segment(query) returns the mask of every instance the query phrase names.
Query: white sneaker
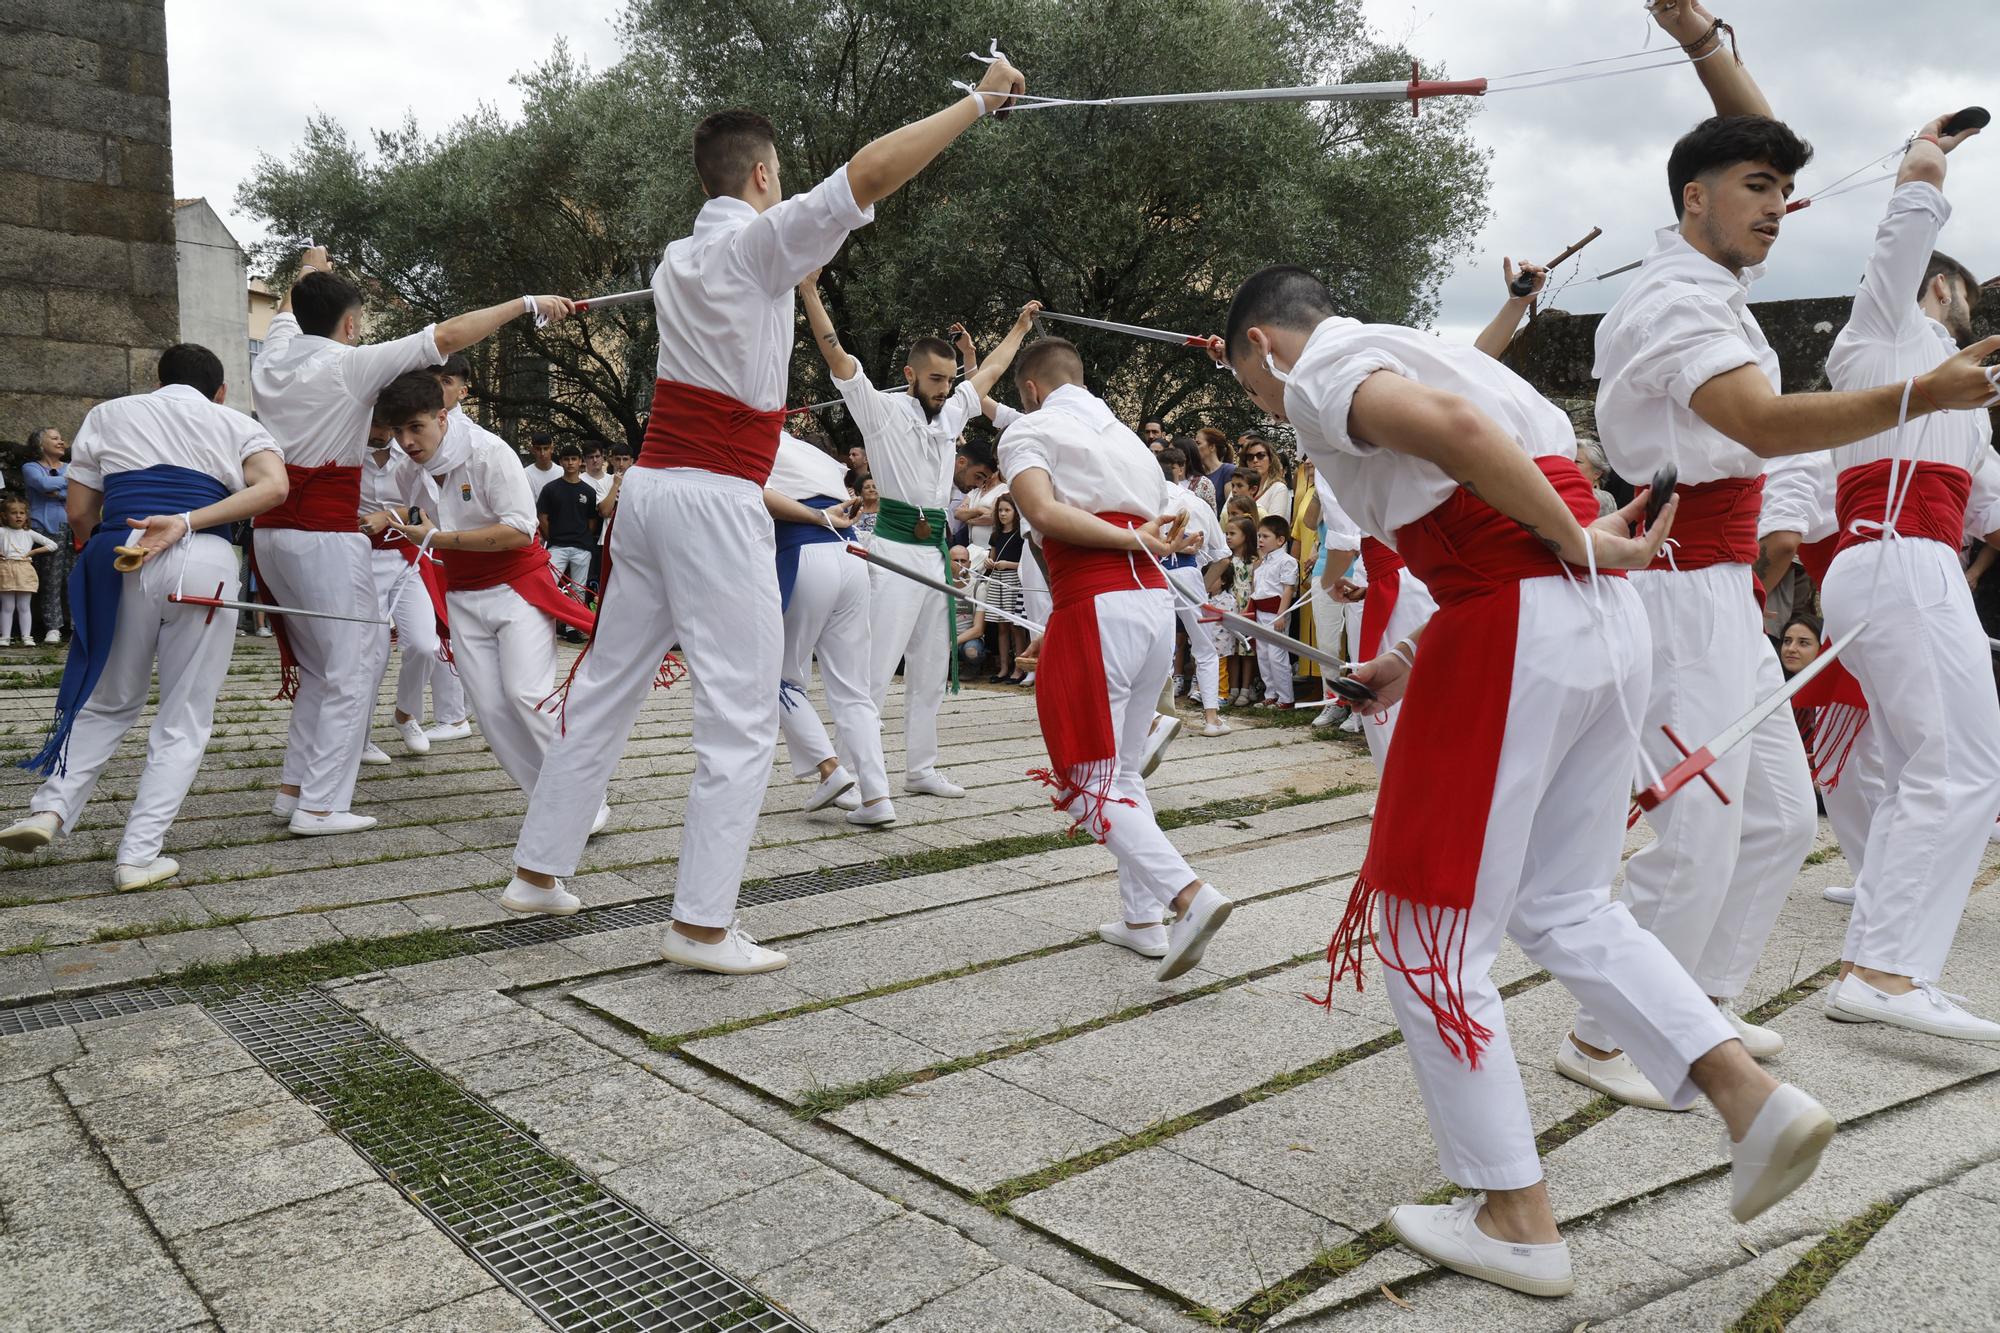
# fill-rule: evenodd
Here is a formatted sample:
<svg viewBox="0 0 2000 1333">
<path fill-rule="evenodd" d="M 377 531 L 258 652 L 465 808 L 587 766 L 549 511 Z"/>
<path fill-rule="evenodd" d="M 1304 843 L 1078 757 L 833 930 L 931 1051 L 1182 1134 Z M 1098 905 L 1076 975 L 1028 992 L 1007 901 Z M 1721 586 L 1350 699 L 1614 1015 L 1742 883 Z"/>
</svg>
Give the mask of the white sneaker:
<svg viewBox="0 0 2000 1333">
<path fill-rule="evenodd" d="M 1566 1035 L 1559 1043 L 1554 1066 L 1557 1072 L 1570 1079 L 1627 1105 L 1663 1111 L 1675 1110 L 1624 1052 L 1601 1061 L 1586 1054 Z"/>
<path fill-rule="evenodd" d="M 1488 1235 L 1478 1227 L 1476 1218 L 1484 1202 L 1484 1195 L 1469 1195 L 1444 1205 L 1402 1205 L 1392 1209 L 1386 1222 L 1403 1246 L 1443 1267 L 1529 1295 L 1554 1298 L 1569 1295 L 1576 1287 L 1566 1241 L 1531 1245 L 1504 1241 Z"/>
<path fill-rule="evenodd" d="M 287 819 L 297 810 L 300 798 L 296 795 L 287 794 L 280 792 L 275 796 L 271 812 L 275 817 Z"/>
<path fill-rule="evenodd" d="M 1340 731 L 1349 734 L 1359 734 L 1362 730 L 1362 722 L 1358 715 L 1350 712 L 1345 721 L 1340 724 Z"/>
<path fill-rule="evenodd" d="M 61 641 L 61 635 L 59 631 L 53 630 L 49 630 L 46 634 L 43 640 L 44 645 L 58 645 Z"/>
<path fill-rule="evenodd" d="M 1098 929 L 1098 935 L 1104 942 L 1128 949 L 1144 957 L 1154 959 L 1164 958 L 1168 952 L 1169 936 L 1165 923 L 1155 923 L 1136 931 L 1121 921 L 1102 924 Z"/>
<path fill-rule="evenodd" d="M 2000 1024 L 1980 1017 L 1959 1007 L 1965 997 L 1944 992 L 1929 982 L 1915 978 L 1916 989 L 1904 995 L 1890 995 L 1863 981 L 1858 974 L 1849 973 L 1829 991 L 1828 1008 L 1856 1018 L 1876 1020 L 1934 1036 L 1981 1042 L 2000 1042 Z"/>
<path fill-rule="evenodd" d="M 453 723 L 439 723 L 423 732 L 427 740 L 431 742 L 451 741 L 468 738 L 471 734 L 471 726 L 469 720 Z"/>
<path fill-rule="evenodd" d="M 37 812 L 29 815 L 0 831 L 0 847 L 19 852 L 28 852 L 38 850 L 52 842 L 60 831 L 61 823 L 59 816 L 51 812 Z"/>
<path fill-rule="evenodd" d="M 1856 900 L 1855 888 L 1851 886 L 1834 886 L 1823 889 L 1822 896 L 1826 901 L 1848 906 L 1852 906 Z"/>
<path fill-rule="evenodd" d="M 392 757 L 372 742 L 367 743 L 362 753 L 360 761 L 363 765 L 387 765 L 393 763 Z"/>
<path fill-rule="evenodd" d="M 1838 979 L 1834 984 L 1827 986 L 1823 992 L 1823 1012 L 1828 1019 L 1838 1022 L 1856 1024 L 1879 1022 L 1879 1018 L 1850 1014 L 1834 1006 L 1834 999 L 1838 989 Z"/>
<path fill-rule="evenodd" d="M 610 821 L 611 815 L 608 803 L 600 803 L 600 807 L 592 822 L 589 835 L 593 837 L 604 829 Z"/>
<path fill-rule="evenodd" d="M 254 631 L 254 637 L 270 638 L 274 636 L 274 632 L 270 626 L 266 625 Z"/>
<path fill-rule="evenodd" d="M 1316 714 L 1311 724 L 1313 728 L 1333 727 L 1343 720 L 1343 706 L 1338 703 L 1328 703 Z"/>
<path fill-rule="evenodd" d="M 396 728 L 406 748 L 411 754 L 427 754 L 431 747 L 430 738 L 417 720 L 410 720 L 396 723 Z"/>
<path fill-rule="evenodd" d="M 0 636 L 0 648 L 8 648 L 12 646 L 12 640 L 10 636 Z"/>
<path fill-rule="evenodd" d="M 1760 1060 L 1774 1057 L 1785 1050 L 1785 1040 L 1780 1034 L 1771 1029 L 1750 1023 L 1737 1014 L 1728 1000 L 1718 1002 L 1718 1010 L 1735 1032 L 1752 1058 Z"/>
<path fill-rule="evenodd" d="M 123 892 L 143 889 L 171 878 L 178 873 L 179 867 L 177 862 L 171 858 L 159 857 L 144 865 L 119 864 L 114 867 L 114 886 L 117 891 Z"/>
<path fill-rule="evenodd" d="M 891 802 L 886 798 L 872 805 L 858 805 L 845 815 L 847 824 L 864 827 L 880 826 L 894 823 L 897 817 Z"/>
<path fill-rule="evenodd" d="M 1140 778 L 1149 778 L 1162 762 L 1167 748 L 1179 734 L 1183 725 L 1180 719 L 1166 714 L 1156 714 L 1150 728 L 1143 760 L 1140 769 Z"/>
<path fill-rule="evenodd" d="M 1732 1160 L 1733 1195 L 1730 1215 L 1739 1223 L 1747 1223 L 1797 1189 L 1814 1173 L 1824 1149 L 1836 1130 L 1834 1119 L 1816 1100 L 1790 1084 L 1780 1084 L 1769 1096 L 1742 1141 L 1727 1144 Z"/>
<path fill-rule="evenodd" d="M 864 803 L 856 787 L 835 798 L 832 804 L 834 808 L 849 812 L 860 809 Z"/>
<path fill-rule="evenodd" d="M 566 916 L 574 914 L 581 906 L 580 900 L 564 888 L 559 879 L 552 888 L 543 888 L 528 883 L 517 875 L 511 879 L 500 900 L 501 905 L 507 910 L 515 913 Z"/>
<path fill-rule="evenodd" d="M 906 793 L 929 795 L 951 799 L 963 798 L 965 790 L 934 771 L 923 775 L 906 775 L 904 783 Z"/>
<path fill-rule="evenodd" d="M 1170 929 L 1168 947 L 1156 976 L 1157 981 L 1171 980 L 1185 973 L 1197 964 L 1205 951 L 1206 945 L 1233 910 L 1234 902 L 1206 883 L 1202 883 L 1185 911 L 1181 913 Z"/>
<path fill-rule="evenodd" d="M 699 942 L 670 928 L 666 932 L 661 951 L 664 960 L 699 970 L 728 975 L 756 974 L 778 970 L 789 964 L 786 954 L 760 946 L 733 922 L 722 941 L 712 944 Z"/>
<path fill-rule="evenodd" d="M 378 822 L 375 817 L 354 814 L 350 811 L 336 811 L 325 814 L 316 814 L 294 809 L 288 824 L 289 833 L 299 836 L 328 836 L 362 831 L 375 826 Z"/>
<path fill-rule="evenodd" d="M 1034 686 L 1036 677 L 1036 672 L 1028 672 L 1021 682 L 1022 688 L 1030 688 Z"/>
<path fill-rule="evenodd" d="M 838 766 L 822 780 L 804 802 L 802 807 L 805 812 L 815 812 L 834 804 L 839 797 L 853 788 L 856 780 L 844 768 Z"/>
<path fill-rule="evenodd" d="M 1200 734 L 1205 737 L 1213 738 L 1229 734 L 1232 730 L 1227 723 L 1219 719 L 1214 722 L 1205 724 Z"/>
</svg>

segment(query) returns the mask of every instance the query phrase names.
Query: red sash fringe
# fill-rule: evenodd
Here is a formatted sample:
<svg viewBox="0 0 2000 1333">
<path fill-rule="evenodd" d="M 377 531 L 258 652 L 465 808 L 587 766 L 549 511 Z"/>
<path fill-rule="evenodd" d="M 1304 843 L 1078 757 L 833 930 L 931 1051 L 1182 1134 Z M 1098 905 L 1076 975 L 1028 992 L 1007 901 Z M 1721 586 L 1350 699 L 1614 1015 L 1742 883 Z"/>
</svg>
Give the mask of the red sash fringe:
<svg viewBox="0 0 2000 1333">
<path fill-rule="evenodd" d="M 1356 662 L 1367 662 L 1380 654 L 1382 642 L 1400 595 L 1401 573 L 1406 567 L 1405 561 L 1384 543 L 1370 536 L 1362 536 L 1360 552 L 1368 582 L 1363 608 Z"/>
<path fill-rule="evenodd" d="M 1473 902 L 1507 722 L 1520 614 L 1519 584 L 1526 579 L 1562 574 L 1563 565 L 1533 534 L 1462 489 L 1426 516 L 1396 531 L 1397 546 L 1410 569 L 1430 587 L 1439 607 L 1426 628 L 1384 768 L 1368 854 L 1327 953 L 1332 970 L 1327 994 L 1314 1002 L 1329 1005 L 1333 986 L 1351 972 L 1358 992 L 1362 987 L 1362 951 L 1378 897 L 1388 897 L 1373 948 L 1385 967 L 1400 973 L 1432 1011 L 1442 1043 L 1474 1069 L 1491 1032 L 1472 1018 L 1464 1003 L 1462 975 L 1467 910 Z M 1585 526 L 1598 517 L 1595 493 L 1570 459 L 1546 456 L 1533 460 Z"/>
<path fill-rule="evenodd" d="M 635 465 L 650 468 L 692 468 L 745 479 L 762 486 L 770 475 L 784 418 L 783 410 L 760 411 L 716 391 L 672 381 L 657 380 L 646 434 Z"/>
<path fill-rule="evenodd" d="M 1053 604 L 1037 668 L 1036 709 L 1051 762 L 1047 768 L 1031 770 L 1029 776 L 1056 791 L 1052 804 L 1072 817 L 1071 833 L 1085 828 L 1101 843 L 1109 829 L 1104 808 L 1113 801 L 1109 790 L 1117 770 L 1117 737 L 1109 703 L 1095 600 L 1100 593 L 1167 586 L 1163 575 L 1151 561 L 1135 551 L 1078 547 L 1044 536 L 1042 548 L 1048 564 Z M 1141 526 L 1148 520 L 1127 514 L 1107 513 L 1098 516 L 1126 530 Z"/>
</svg>

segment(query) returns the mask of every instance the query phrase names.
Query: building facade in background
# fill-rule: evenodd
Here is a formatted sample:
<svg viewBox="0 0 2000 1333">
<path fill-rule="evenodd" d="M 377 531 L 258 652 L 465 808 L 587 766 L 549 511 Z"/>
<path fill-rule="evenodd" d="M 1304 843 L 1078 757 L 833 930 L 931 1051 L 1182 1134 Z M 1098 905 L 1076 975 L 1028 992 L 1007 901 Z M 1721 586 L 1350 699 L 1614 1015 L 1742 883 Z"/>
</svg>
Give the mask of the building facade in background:
<svg viewBox="0 0 2000 1333">
<path fill-rule="evenodd" d="M 215 210 L 202 198 L 175 200 L 174 226 L 177 245 L 179 303 L 179 341 L 201 344 L 216 353 L 223 365 L 228 392 L 225 405 L 250 414 L 253 410 L 250 376 L 251 353 L 248 316 L 251 290 L 244 253 Z"/>
</svg>

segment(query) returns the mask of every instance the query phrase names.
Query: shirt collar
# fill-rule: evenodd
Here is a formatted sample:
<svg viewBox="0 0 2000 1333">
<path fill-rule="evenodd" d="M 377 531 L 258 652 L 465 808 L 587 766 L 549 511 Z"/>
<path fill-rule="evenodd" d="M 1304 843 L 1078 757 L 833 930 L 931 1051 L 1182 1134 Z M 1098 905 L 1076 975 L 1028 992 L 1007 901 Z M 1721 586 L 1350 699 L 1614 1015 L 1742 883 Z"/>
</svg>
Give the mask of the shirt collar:
<svg viewBox="0 0 2000 1333">
<path fill-rule="evenodd" d="M 691 230 L 691 236 L 698 237 L 707 232 L 739 227 L 753 220 L 757 215 L 756 210 L 746 201 L 732 195 L 708 198 L 698 213 Z"/>
<path fill-rule="evenodd" d="M 1753 265 L 1736 274 L 1692 246 L 1676 227 L 1664 227 L 1655 232 L 1655 245 L 1645 262 L 1648 275 L 1674 279 L 1698 285 L 1735 304 L 1746 304 L 1751 286 L 1766 272 L 1766 264 Z"/>
<path fill-rule="evenodd" d="M 1057 388 L 1043 400 L 1042 410 L 1046 411 L 1051 409 L 1098 427 L 1111 416 L 1108 406 L 1082 386 L 1067 384 Z"/>
<path fill-rule="evenodd" d="M 162 395 L 172 398 L 195 402 L 213 402 L 193 387 L 183 384 L 162 385 L 152 392 L 156 395 Z"/>
</svg>

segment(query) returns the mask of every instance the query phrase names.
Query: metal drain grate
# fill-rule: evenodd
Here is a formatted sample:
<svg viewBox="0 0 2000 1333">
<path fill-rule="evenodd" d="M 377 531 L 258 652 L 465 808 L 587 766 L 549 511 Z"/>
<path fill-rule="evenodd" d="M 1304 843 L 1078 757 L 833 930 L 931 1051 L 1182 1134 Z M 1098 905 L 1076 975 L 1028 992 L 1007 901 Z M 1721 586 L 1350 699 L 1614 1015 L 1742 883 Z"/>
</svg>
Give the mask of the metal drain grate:
<svg viewBox="0 0 2000 1333">
<path fill-rule="evenodd" d="M 76 998 L 41 1001 L 0 1010 L 0 1036 L 11 1036 L 156 1010 L 190 1002 L 191 995 L 178 985 L 130 988 Z"/>
<path fill-rule="evenodd" d="M 327 997 L 315 991 L 246 993 L 211 998 L 207 1011 L 268 1070 L 323 1117 L 426 1214 L 554 1327 L 564 1330 L 656 1330 L 679 1333 L 701 1330 L 803 1330 L 798 1324 L 664 1230 Z"/>
</svg>

